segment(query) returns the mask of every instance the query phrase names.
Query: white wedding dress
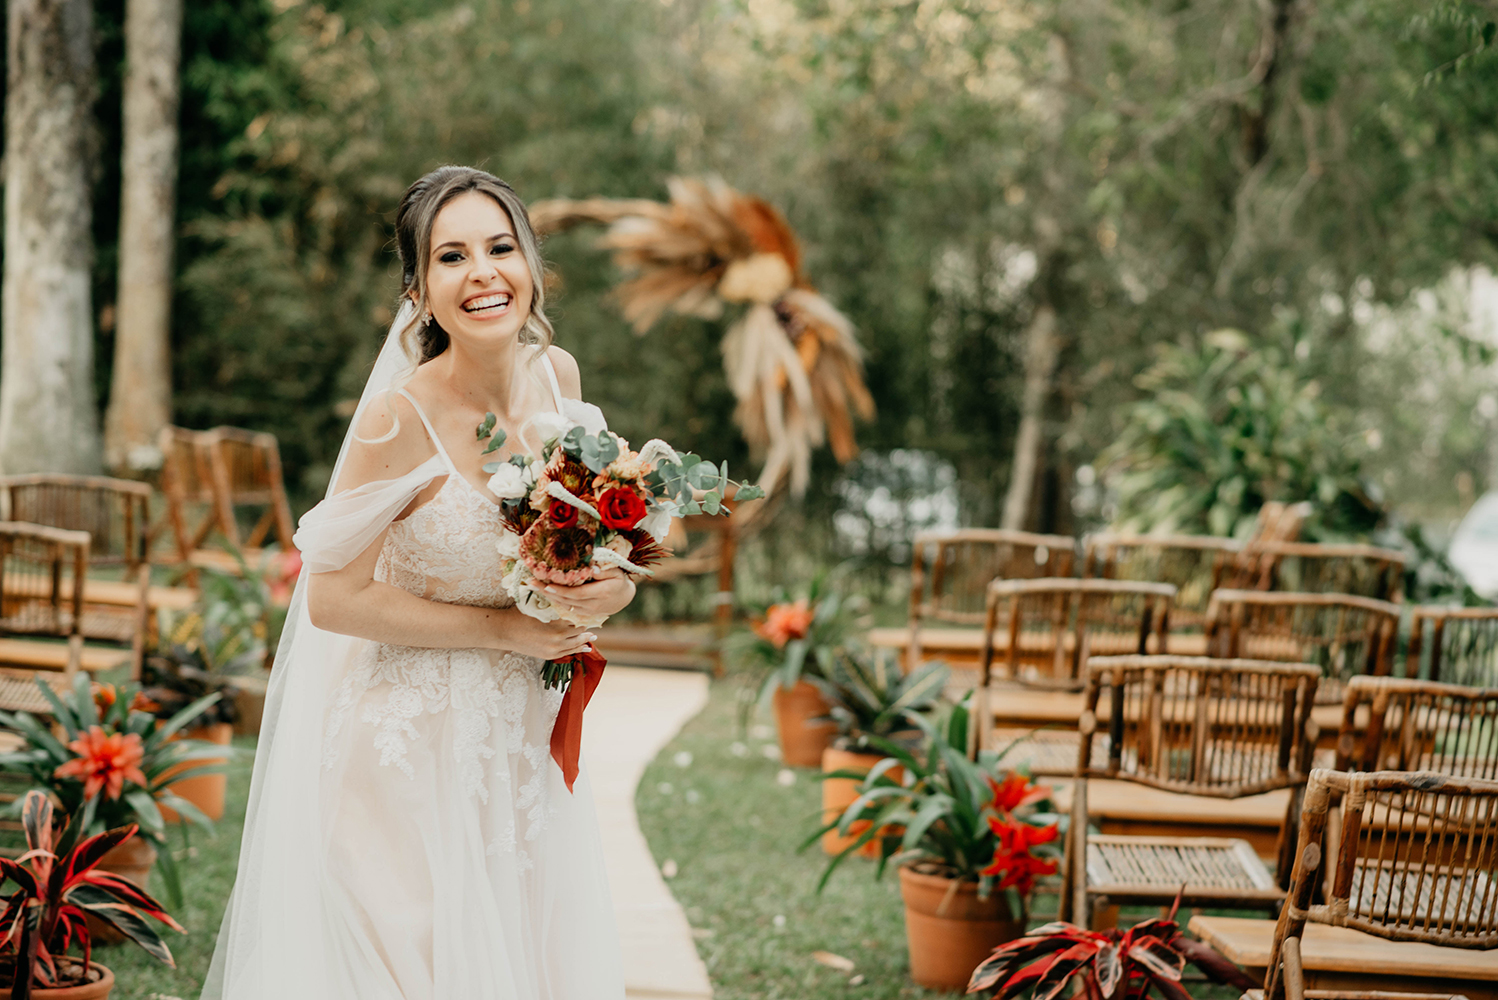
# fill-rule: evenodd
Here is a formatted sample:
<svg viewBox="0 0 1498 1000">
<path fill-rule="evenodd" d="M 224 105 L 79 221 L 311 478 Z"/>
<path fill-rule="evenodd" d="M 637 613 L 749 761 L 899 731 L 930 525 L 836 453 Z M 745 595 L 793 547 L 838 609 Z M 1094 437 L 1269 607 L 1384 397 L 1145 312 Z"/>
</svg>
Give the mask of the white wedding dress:
<svg viewBox="0 0 1498 1000">
<path fill-rule="evenodd" d="M 266 717 L 275 721 L 259 747 L 239 872 L 204 996 L 232 1000 L 623 1000 L 620 957 L 586 766 L 569 794 L 548 746 L 561 695 L 538 684 L 539 659 L 489 650 L 411 648 L 337 636 L 311 627 L 300 588 L 274 672 Z M 332 495 L 303 518 L 296 539 L 309 572 L 344 566 L 389 525 L 375 577 L 433 601 L 489 607 L 506 606 L 495 540 L 503 529 L 498 507 L 460 474 L 413 399 L 436 454 L 404 476 Z M 562 397 L 544 355 L 558 410 L 576 422 L 595 423 L 596 409 Z M 403 520 L 391 521 L 422 488 L 445 475 L 437 494 Z"/>
</svg>

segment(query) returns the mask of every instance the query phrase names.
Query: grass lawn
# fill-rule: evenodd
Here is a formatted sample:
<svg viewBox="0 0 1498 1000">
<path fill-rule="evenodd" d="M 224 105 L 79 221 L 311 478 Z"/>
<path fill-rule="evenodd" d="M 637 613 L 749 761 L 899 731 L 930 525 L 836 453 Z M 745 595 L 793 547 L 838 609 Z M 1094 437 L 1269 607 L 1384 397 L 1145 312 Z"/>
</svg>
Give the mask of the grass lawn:
<svg viewBox="0 0 1498 1000">
<path fill-rule="evenodd" d="M 902 905 L 894 871 L 875 881 L 873 861 L 850 857 L 833 876 L 821 896 L 814 889 L 827 859 L 817 846 L 799 855 L 796 850 L 820 818 L 820 783 L 812 770 L 787 771 L 765 752 L 775 741 L 764 727 L 754 727 L 741 744 L 734 698 L 736 685 L 731 681 L 714 683 L 709 704 L 648 767 L 635 797 L 641 826 L 658 863 L 679 872 L 669 883 L 696 931 L 698 948 L 710 974 L 716 1000 L 909 1000 L 953 995 L 921 989 L 909 981 Z M 1194 998 L 1237 998 L 1241 991 L 1196 981 L 1185 984 Z M 854 962 L 851 973 L 824 966 L 812 958 L 815 952 L 829 952 Z M 1057 902 L 1055 895 L 1036 894 L 1037 923 L 1053 917 Z M 1126 912 L 1125 925 L 1156 911 Z M 782 772 L 795 775 L 793 783 L 783 784 Z"/>
</svg>

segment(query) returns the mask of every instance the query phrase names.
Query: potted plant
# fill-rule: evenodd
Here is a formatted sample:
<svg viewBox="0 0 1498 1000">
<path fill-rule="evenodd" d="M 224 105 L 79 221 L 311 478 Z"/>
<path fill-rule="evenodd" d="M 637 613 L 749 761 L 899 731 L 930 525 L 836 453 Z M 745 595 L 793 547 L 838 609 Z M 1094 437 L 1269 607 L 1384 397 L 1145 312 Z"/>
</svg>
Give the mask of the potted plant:
<svg viewBox="0 0 1498 1000">
<path fill-rule="evenodd" d="M 927 734 L 927 744 L 920 754 L 878 736 L 868 740 L 887 755 L 864 777 L 859 796 L 835 822 L 825 825 L 803 848 L 831 829 L 850 837 L 854 823 L 868 823 L 844 850 L 830 861 L 819 886 L 824 884 L 841 861 L 868 841 L 879 842 L 878 877 L 892 859 L 898 865 L 913 980 L 923 986 L 942 989 L 963 989 L 974 967 L 999 944 L 1022 935 L 1028 921 L 1028 902 L 1037 876 L 1054 874 L 1057 869 L 1059 826 L 1048 788 L 1035 785 L 1025 774 L 1000 767 L 1003 754 L 985 750 L 976 762 L 966 757 L 968 711 L 958 704 L 936 725 L 916 715 L 914 719 Z M 904 828 L 900 837 L 882 835 L 890 827 Z"/>
<path fill-rule="evenodd" d="M 45 793 L 31 789 L 22 800 L 21 817 L 29 850 L 18 860 L 0 858 L 0 876 L 13 891 L 0 897 L 0 1000 L 106 1000 L 115 982 L 109 969 L 92 961 L 92 939 L 87 916 L 105 923 L 168 965 L 175 964 L 168 946 L 145 917 L 150 917 L 179 932 L 184 930 L 149 894 L 130 882 L 97 867 L 113 848 L 135 836 L 133 825 L 84 838 L 85 817 L 75 814 L 58 837 L 53 825 L 54 807 Z M 82 953 L 81 960 L 67 954 L 74 945 Z"/>
<path fill-rule="evenodd" d="M 823 823 L 834 823 L 859 795 L 859 786 L 871 768 L 886 756 L 869 741 L 875 737 L 913 747 L 922 733 L 914 716 L 932 709 L 939 697 L 950 674 L 945 664 L 933 662 L 908 675 L 902 674 L 896 656 L 886 651 L 863 653 L 840 651 L 829 660 L 822 679 L 814 682 L 830 705 L 830 714 L 838 733 L 823 754 Z M 822 835 L 822 847 L 827 854 L 838 854 L 866 828 L 856 822 L 845 836 L 832 828 Z M 871 839 L 858 850 L 869 858 L 877 855 L 879 843 Z M 902 780 L 898 769 L 887 776 L 894 782 Z"/>
<path fill-rule="evenodd" d="M 28 743 L 23 749 L 0 755 L 0 769 L 29 775 L 39 789 L 55 796 L 64 810 L 82 824 L 82 836 L 133 825 L 138 826 L 141 835 L 120 841 L 99 864 L 143 887 L 151 868 L 159 858 L 169 897 L 176 906 L 181 904 L 180 878 L 172 852 L 166 849 L 166 826 L 159 807 L 163 804 L 211 832 L 212 820 L 174 792 L 173 785 L 193 775 L 221 770 L 226 748 L 176 735 L 219 699 L 217 691 L 196 700 L 164 722 L 144 710 L 137 687 L 92 684 L 86 674 L 79 673 L 72 691 L 60 696 L 38 678 L 37 685 L 52 705 L 62 737 L 27 712 L 0 713 L 0 723 L 22 734 Z"/>
<path fill-rule="evenodd" d="M 857 600 L 846 600 L 826 587 L 824 577 L 818 576 L 804 596 L 793 600 L 782 592 L 761 613 L 750 628 L 733 634 L 725 645 L 730 657 L 760 675 L 761 701 L 768 699 L 773 703 L 783 760 L 792 766 L 818 767 L 836 729 L 828 716 L 829 708 L 820 689 L 807 679 L 820 677 L 835 651 L 845 646 L 851 633 Z"/>
<path fill-rule="evenodd" d="M 223 683 L 206 669 L 206 662 L 197 650 L 171 640 L 167 634 L 143 663 L 141 693 L 132 703 L 164 723 L 192 703 L 217 691 L 221 698 L 205 707 L 197 718 L 190 720 L 178 736 L 226 747 L 230 744 L 238 718 L 236 688 Z M 220 820 L 223 814 L 228 775 L 220 770 L 178 778 L 179 772 L 170 773 L 172 791 L 194 805 L 212 820 Z M 168 806 L 162 806 L 163 815 L 167 823 L 181 822 L 181 817 Z M 203 760 L 203 764 L 227 764 L 225 757 Z M 178 765 L 184 772 L 188 765 Z"/>
<path fill-rule="evenodd" d="M 1175 917 L 1180 901 L 1179 895 L 1166 918 L 1147 919 L 1125 931 L 1115 929 L 1093 932 L 1068 923 L 1054 922 L 998 947 L 972 973 L 966 992 L 987 994 L 994 1000 L 1004 1000 L 1028 991 L 1049 997 L 1074 995 L 1076 979 L 1086 1000 L 1145 1000 L 1153 990 L 1165 1000 L 1191 1000 L 1180 984 L 1185 965 L 1190 962 L 1213 982 L 1248 991 L 1261 985 L 1204 943 L 1182 936 Z"/>
</svg>

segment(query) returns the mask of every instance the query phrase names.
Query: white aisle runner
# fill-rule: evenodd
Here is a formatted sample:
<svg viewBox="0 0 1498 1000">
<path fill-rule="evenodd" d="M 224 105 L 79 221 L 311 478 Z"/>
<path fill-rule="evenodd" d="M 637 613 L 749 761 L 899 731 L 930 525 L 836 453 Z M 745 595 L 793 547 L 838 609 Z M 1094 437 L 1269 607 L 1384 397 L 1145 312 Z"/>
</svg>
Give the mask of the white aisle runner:
<svg viewBox="0 0 1498 1000">
<path fill-rule="evenodd" d="M 701 673 L 609 666 L 586 712 L 582 749 L 594 790 L 612 896 L 620 929 L 627 996 L 636 1000 L 710 1000 L 712 993 L 706 970 L 696 951 L 688 921 L 661 876 L 638 825 L 634 804 L 636 787 L 647 764 L 708 701 L 708 678 Z"/>
</svg>

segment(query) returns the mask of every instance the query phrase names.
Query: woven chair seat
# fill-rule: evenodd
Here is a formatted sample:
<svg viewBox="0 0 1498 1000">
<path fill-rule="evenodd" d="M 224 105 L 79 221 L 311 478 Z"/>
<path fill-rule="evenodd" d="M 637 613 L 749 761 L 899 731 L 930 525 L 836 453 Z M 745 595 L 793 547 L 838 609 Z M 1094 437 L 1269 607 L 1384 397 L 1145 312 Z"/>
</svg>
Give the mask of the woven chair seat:
<svg viewBox="0 0 1498 1000">
<path fill-rule="evenodd" d="M 86 639 L 117 642 L 124 644 L 131 643 L 139 626 L 141 614 L 135 607 L 90 606 L 85 608 L 82 617 L 82 633 Z"/>
<path fill-rule="evenodd" d="M 1384 920 L 1397 917 L 1405 921 L 1420 921 L 1434 926 L 1460 930 L 1485 926 L 1493 900 L 1494 882 L 1486 872 L 1464 872 L 1453 877 L 1449 872 L 1413 871 L 1405 864 L 1370 864 L 1360 858 L 1354 867 L 1349 915 L 1371 915 Z"/>
<path fill-rule="evenodd" d="M 68 690 L 68 678 L 61 672 L 0 669 L 0 710 L 13 712 L 24 711 L 34 714 L 50 714 L 54 709 L 35 684 L 35 678 L 42 677 L 54 691 L 63 696 Z"/>
<path fill-rule="evenodd" d="M 1271 873 L 1246 841 L 1240 839 L 1141 837 L 1097 835 L 1088 837 L 1087 874 L 1088 893 L 1138 899 L 1170 899 L 1184 886 L 1187 899 L 1216 899 L 1221 906 L 1236 903 L 1252 905 L 1284 898 Z"/>
<path fill-rule="evenodd" d="M 1079 734 L 1074 731 L 1011 729 L 995 729 L 992 734 L 992 747 L 1005 753 L 1000 764 L 1004 767 L 1028 766 L 1033 775 L 1070 776 L 1075 772 L 1079 745 Z M 1104 737 L 1096 739 L 1092 748 L 1092 767 L 1107 767 L 1108 740 Z"/>
</svg>

